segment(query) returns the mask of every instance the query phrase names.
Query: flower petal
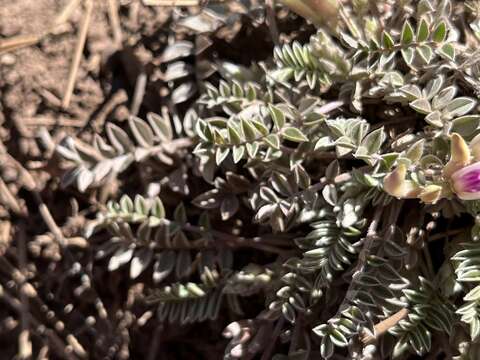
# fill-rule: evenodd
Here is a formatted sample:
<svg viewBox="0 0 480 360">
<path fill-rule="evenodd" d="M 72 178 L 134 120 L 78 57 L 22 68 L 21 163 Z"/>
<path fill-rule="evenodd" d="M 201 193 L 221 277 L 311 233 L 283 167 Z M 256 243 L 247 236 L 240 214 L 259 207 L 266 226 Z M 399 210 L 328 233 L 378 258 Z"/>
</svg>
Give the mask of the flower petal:
<svg viewBox="0 0 480 360">
<path fill-rule="evenodd" d="M 454 191 L 458 197 L 465 200 L 469 200 L 480 199 L 480 162 L 476 162 L 468 166 L 466 166 L 456 171 L 451 175 L 452 185 Z"/>
<path fill-rule="evenodd" d="M 433 185 L 428 185 L 422 189 L 422 191 L 419 195 L 420 200 L 425 203 L 429 203 L 433 204 L 437 202 L 438 200 L 442 198 L 442 193 L 443 189 L 442 187 L 438 185 L 432 184 Z"/>
<path fill-rule="evenodd" d="M 416 184 L 413 181 L 405 179 L 407 170 L 405 164 L 400 164 L 398 167 L 384 178 L 384 190 L 389 194 L 397 198 L 413 198 L 417 197 L 420 192 L 420 190 Z"/>
</svg>

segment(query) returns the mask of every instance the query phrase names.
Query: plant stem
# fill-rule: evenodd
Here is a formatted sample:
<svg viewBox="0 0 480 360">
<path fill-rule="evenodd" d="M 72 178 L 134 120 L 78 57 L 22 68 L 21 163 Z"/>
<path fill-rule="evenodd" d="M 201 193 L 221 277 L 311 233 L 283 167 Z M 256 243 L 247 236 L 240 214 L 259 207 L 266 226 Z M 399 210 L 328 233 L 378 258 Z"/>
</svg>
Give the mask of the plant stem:
<svg viewBox="0 0 480 360">
<path fill-rule="evenodd" d="M 427 237 L 427 241 L 430 242 L 431 242 L 460 234 L 464 232 L 466 230 L 458 229 L 452 229 L 454 230 L 449 230 L 444 232 L 435 234 L 431 236 Z"/>
<path fill-rule="evenodd" d="M 279 45 L 279 35 L 278 28 L 276 23 L 275 4 L 275 0 L 266 0 L 265 2 L 266 6 L 266 10 L 267 22 L 269 28 L 273 43 L 276 45 Z"/>
<path fill-rule="evenodd" d="M 283 316 L 281 316 L 277 321 L 276 325 L 273 332 L 269 343 L 267 347 L 262 355 L 261 360 L 268 360 L 273 359 L 271 355 L 274 349 L 275 344 L 278 337 L 283 326 L 284 320 Z"/>
<path fill-rule="evenodd" d="M 181 227 L 188 231 L 202 234 L 209 233 L 215 237 L 226 241 L 230 245 L 234 247 L 249 247 L 258 249 L 263 251 L 270 252 L 283 255 L 290 253 L 290 251 L 281 249 L 277 247 L 261 243 L 261 236 L 254 239 L 241 237 L 232 234 L 224 233 L 219 231 L 206 229 L 196 226 L 189 224 L 185 224 Z"/>
<path fill-rule="evenodd" d="M 425 262 L 427 273 L 431 281 L 432 280 L 433 280 L 435 276 L 435 273 L 428 246 L 424 245 L 422 249 L 423 256 L 425 260 Z"/>
<path fill-rule="evenodd" d="M 379 224 L 381 216 L 384 212 L 383 207 L 377 207 L 373 218 L 367 231 L 366 237 L 365 237 L 362 249 L 360 252 L 358 262 L 352 275 L 352 280 L 346 292 L 346 296 L 339 307 L 335 316 L 336 317 L 347 307 L 350 300 L 354 298 L 359 291 L 354 289 L 356 285 L 355 277 L 358 277 L 361 272 L 363 272 L 370 249 L 378 238 L 377 232 L 377 228 Z"/>
</svg>

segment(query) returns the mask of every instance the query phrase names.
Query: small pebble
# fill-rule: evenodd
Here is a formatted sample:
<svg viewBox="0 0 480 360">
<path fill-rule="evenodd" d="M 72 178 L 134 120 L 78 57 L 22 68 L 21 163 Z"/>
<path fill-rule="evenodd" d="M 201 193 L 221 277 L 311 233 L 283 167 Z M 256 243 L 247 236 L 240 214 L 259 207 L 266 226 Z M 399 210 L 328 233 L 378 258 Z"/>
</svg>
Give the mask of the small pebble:
<svg viewBox="0 0 480 360">
<path fill-rule="evenodd" d="M 15 55 L 7 53 L 1 56 L 0 63 L 3 65 L 11 65 L 15 64 L 16 60 L 16 59 Z"/>
</svg>

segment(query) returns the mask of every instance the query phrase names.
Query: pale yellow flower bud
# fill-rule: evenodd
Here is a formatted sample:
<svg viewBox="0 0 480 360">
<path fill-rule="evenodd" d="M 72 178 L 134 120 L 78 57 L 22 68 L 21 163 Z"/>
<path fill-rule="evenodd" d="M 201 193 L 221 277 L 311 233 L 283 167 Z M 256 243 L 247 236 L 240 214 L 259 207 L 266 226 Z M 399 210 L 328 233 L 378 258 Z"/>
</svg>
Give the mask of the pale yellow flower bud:
<svg viewBox="0 0 480 360">
<path fill-rule="evenodd" d="M 419 194 L 421 190 L 413 181 L 405 179 L 406 175 L 406 168 L 405 164 L 400 164 L 397 168 L 385 177 L 384 182 L 384 190 L 389 194 L 397 198 L 416 198 Z"/>
<path fill-rule="evenodd" d="M 303 17 L 309 20 L 317 26 L 326 25 L 334 26 L 336 24 L 338 15 L 338 4 L 337 0 L 281 0 L 281 2 L 288 6 L 292 10 Z"/>
<path fill-rule="evenodd" d="M 464 139 L 458 133 L 453 133 L 451 136 L 451 155 L 449 161 L 444 168 L 443 171 L 444 176 L 449 177 L 456 171 L 470 163 L 470 150 Z"/>
<path fill-rule="evenodd" d="M 480 161 L 480 134 L 478 134 L 471 140 L 470 144 L 470 148 L 472 155 L 475 160 L 476 161 Z"/>
<path fill-rule="evenodd" d="M 442 196 L 442 187 L 438 185 L 426 185 L 428 186 L 424 187 L 419 195 L 420 200 L 425 203 L 429 203 L 433 204 L 437 202 Z"/>
</svg>

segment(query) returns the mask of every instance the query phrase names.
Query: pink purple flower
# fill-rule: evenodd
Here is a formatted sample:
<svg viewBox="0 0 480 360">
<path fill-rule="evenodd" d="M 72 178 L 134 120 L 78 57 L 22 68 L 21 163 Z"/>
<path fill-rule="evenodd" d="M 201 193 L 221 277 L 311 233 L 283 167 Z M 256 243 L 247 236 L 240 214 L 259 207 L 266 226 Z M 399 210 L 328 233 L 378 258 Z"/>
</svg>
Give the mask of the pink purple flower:
<svg viewBox="0 0 480 360">
<path fill-rule="evenodd" d="M 475 200 L 480 199 L 480 162 L 477 162 L 470 165 L 464 167 L 458 170 L 451 175 L 452 185 L 454 190 L 458 197 L 464 200 Z"/>
</svg>

